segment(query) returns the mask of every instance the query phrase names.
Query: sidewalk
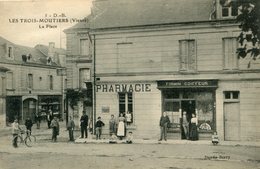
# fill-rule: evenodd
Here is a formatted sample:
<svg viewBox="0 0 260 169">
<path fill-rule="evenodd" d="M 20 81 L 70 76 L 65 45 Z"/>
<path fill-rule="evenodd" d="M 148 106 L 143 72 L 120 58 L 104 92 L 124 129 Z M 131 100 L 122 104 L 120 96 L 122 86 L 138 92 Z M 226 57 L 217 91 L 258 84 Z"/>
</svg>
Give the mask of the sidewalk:
<svg viewBox="0 0 260 169">
<path fill-rule="evenodd" d="M 133 141 L 134 144 L 177 144 L 198 145 L 212 145 L 211 140 L 200 140 L 196 141 L 184 140 L 174 140 L 160 141 L 153 139 L 149 140 L 147 139 L 143 139 L 135 138 Z M 109 140 L 108 135 L 104 135 L 102 139 L 101 140 L 97 140 L 95 139 L 95 135 L 91 135 L 91 133 L 88 134 L 88 138 L 86 139 L 81 139 L 80 136 L 80 130 L 75 130 L 74 133 L 75 143 L 80 144 L 88 143 L 101 144 L 108 144 Z M 40 129 L 36 129 L 36 125 L 34 125 L 32 131 L 33 135 L 35 135 L 39 141 L 49 141 L 51 140 L 52 130 L 47 128 L 47 124 L 43 123 L 41 123 L 41 127 Z M 242 141 L 219 141 L 221 142 L 217 145 L 226 146 L 251 146 L 260 147 L 260 142 Z M 65 126 L 65 122 L 60 122 L 60 133 L 58 137 L 58 142 L 68 142 L 68 132 Z M 0 137 L 4 137 L 12 135 L 11 134 L 11 127 L 8 127 L 0 129 Z M 117 144 L 120 144 L 125 143 L 125 140 L 117 140 Z M 25 129 L 24 125 L 22 128 Z"/>
</svg>

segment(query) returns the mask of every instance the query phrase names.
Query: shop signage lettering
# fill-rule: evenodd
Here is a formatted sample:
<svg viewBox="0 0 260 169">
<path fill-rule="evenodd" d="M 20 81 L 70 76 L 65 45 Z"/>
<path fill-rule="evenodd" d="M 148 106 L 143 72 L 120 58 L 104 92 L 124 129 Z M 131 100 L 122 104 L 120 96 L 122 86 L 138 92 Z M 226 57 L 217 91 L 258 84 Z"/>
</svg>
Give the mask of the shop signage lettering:
<svg viewBox="0 0 260 169">
<path fill-rule="evenodd" d="M 99 92 L 151 92 L 151 84 L 98 84 L 100 85 L 96 85 L 96 91 Z"/>
<path fill-rule="evenodd" d="M 185 88 L 196 87 L 217 87 L 218 85 L 218 84 L 217 80 L 177 80 L 179 81 L 175 80 L 177 81 L 158 81 L 158 88 L 183 88 L 187 87 Z"/>
</svg>

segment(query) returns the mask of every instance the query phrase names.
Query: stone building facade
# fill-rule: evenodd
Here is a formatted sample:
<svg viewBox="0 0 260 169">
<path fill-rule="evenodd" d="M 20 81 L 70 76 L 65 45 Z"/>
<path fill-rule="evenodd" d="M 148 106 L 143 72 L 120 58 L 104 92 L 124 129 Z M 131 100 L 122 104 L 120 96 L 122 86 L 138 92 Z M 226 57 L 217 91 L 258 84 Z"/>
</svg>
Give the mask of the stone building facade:
<svg viewBox="0 0 260 169">
<path fill-rule="evenodd" d="M 183 111 L 187 112 L 189 121 L 192 113 L 196 114 L 198 121 L 199 139 L 210 140 L 212 132 L 217 131 L 221 140 L 228 140 L 255 141 L 260 140 L 258 109 L 260 104 L 260 60 L 251 61 L 250 55 L 243 59 L 238 59 L 236 52 L 238 45 L 236 38 L 239 34 L 240 30 L 235 20 L 238 13 L 237 6 L 222 7 L 219 0 L 178 0 L 174 1 L 168 0 L 155 1 L 133 0 L 129 1 L 125 0 L 95 0 L 93 4 L 92 12 L 86 25 L 77 34 L 81 32 L 89 32 L 93 54 L 92 60 L 93 92 L 93 108 L 94 120 L 100 115 L 106 125 L 112 114 L 118 117 L 120 113 L 130 112 L 132 118 L 126 129 L 134 132 L 135 138 L 152 139 L 159 139 L 159 119 L 164 111 L 170 118 L 169 139 L 183 139 L 182 119 Z M 78 42 L 68 43 L 68 49 L 79 43 Z M 109 134 L 107 125 L 103 128 L 104 134 Z M 252 66 L 248 67 L 249 60 Z"/>
<path fill-rule="evenodd" d="M 13 122 L 14 118 L 18 117 L 20 123 L 23 123 L 28 116 L 34 121 L 35 117 L 35 113 L 41 115 L 44 121 L 47 112 L 52 111 L 53 115 L 62 118 L 64 114 L 63 103 L 64 76 L 61 74 L 64 69 L 59 62 L 54 62 L 54 56 L 61 60 L 65 60 L 65 51 L 57 53 L 52 42 L 49 47 L 40 45 L 43 49 L 32 48 L 15 44 L 1 37 L 0 40 L 0 56 L 1 78 L 1 99 L 1 104 L 0 108 L 1 116 L 1 126 L 6 126 Z M 51 57 L 43 51 L 53 50 Z"/>
<path fill-rule="evenodd" d="M 84 110 L 90 119 L 92 119 L 92 78 L 91 74 L 92 70 L 92 51 L 91 40 L 89 34 L 89 29 L 86 22 L 80 22 L 74 26 L 70 28 L 65 30 L 67 42 L 66 68 L 67 79 L 66 80 L 67 88 L 66 92 L 67 102 L 67 119 L 70 115 L 74 118 L 77 128 L 79 125 L 79 120 Z M 74 96 L 78 97 L 75 103 L 73 105 L 72 97 L 76 97 Z M 73 96 L 69 94 L 74 94 Z"/>
</svg>

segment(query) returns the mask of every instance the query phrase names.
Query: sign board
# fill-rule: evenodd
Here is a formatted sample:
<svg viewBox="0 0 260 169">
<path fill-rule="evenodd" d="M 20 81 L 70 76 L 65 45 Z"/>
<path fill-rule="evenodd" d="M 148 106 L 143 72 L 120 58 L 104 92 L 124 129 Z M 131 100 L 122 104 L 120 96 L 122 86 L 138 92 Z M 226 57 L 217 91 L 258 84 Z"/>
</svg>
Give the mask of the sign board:
<svg viewBox="0 0 260 169">
<path fill-rule="evenodd" d="M 158 86 L 159 89 L 168 88 L 217 88 L 218 86 L 218 81 L 216 80 L 174 80 L 170 81 L 159 81 L 157 82 Z"/>
</svg>

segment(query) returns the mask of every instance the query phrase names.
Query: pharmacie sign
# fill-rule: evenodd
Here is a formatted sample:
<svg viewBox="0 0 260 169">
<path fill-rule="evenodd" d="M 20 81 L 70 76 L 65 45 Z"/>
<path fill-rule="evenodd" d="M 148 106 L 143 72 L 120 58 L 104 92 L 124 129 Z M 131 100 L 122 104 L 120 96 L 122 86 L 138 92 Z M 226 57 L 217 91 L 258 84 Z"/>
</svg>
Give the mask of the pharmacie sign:
<svg viewBox="0 0 260 169">
<path fill-rule="evenodd" d="M 174 80 L 172 81 L 158 81 L 157 84 L 159 89 L 164 88 L 217 88 L 218 86 L 218 81 L 216 80 Z"/>
<path fill-rule="evenodd" d="M 135 84 L 97 84 L 96 87 L 96 92 L 151 92 L 151 84 L 147 83 L 137 83 Z"/>
</svg>

